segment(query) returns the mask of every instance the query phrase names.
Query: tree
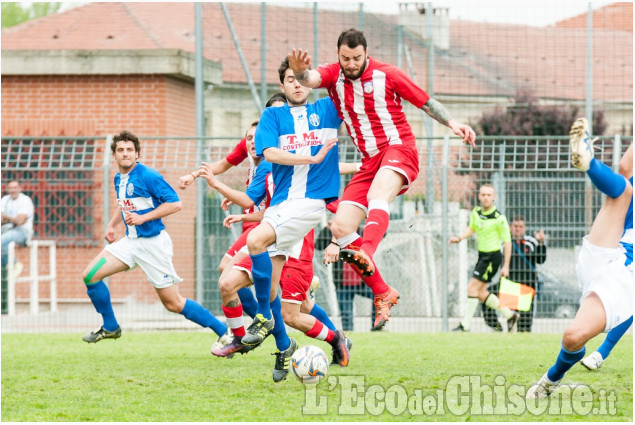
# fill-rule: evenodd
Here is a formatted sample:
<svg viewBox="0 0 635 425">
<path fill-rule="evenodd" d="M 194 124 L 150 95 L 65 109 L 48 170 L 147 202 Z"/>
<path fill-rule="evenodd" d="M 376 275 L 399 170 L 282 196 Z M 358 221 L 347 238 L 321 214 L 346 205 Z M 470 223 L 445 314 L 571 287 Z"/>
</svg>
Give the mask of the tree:
<svg viewBox="0 0 635 425">
<path fill-rule="evenodd" d="M 517 136 L 561 136 L 568 135 L 571 124 L 580 116 L 580 109 L 576 106 L 547 106 L 539 105 L 536 98 L 530 90 L 520 90 L 516 95 L 512 104 L 504 110 L 498 106 L 492 113 L 485 113 L 473 126 L 478 134 L 496 136 L 500 135 Z M 603 111 L 595 111 L 593 122 L 593 135 L 603 135 L 607 127 Z"/>
<path fill-rule="evenodd" d="M 33 2 L 28 8 L 23 8 L 21 3 L 15 2 L 1 2 L 1 15 L 2 21 L 1 28 L 3 29 L 14 26 L 32 19 L 35 19 L 55 13 L 61 8 L 62 3 L 58 2 Z"/>
</svg>

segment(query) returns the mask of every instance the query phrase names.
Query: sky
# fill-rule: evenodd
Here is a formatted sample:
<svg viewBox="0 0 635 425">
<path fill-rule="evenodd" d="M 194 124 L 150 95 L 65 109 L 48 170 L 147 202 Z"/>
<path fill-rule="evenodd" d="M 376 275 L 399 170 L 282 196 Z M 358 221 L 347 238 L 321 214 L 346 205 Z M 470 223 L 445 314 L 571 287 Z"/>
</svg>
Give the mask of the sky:
<svg viewBox="0 0 635 425">
<path fill-rule="evenodd" d="M 584 13 L 588 10 L 589 2 L 577 0 L 535 0 L 531 1 L 521 0 L 485 0 L 479 1 L 471 0 L 434 1 L 432 7 L 447 8 L 451 19 L 473 20 L 483 22 L 519 24 L 537 26 L 546 26 L 551 25 L 558 21 Z M 364 11 L 371 13 L 386 13 L 395 14 L 399 13 L 399 2 L 394 0 L 368 0 L 363 2 Z M 329 8 L 353 10 L 359 10 L 359 2 L 329 2 L 319 1 L 319 8 Z M 278 5 L 312 7 L 313 2 L 300 2 L 293 0 L 267 2 Z M 89 2 L 63 2 L 62 11 Z M 615 1 L 591 1 L 592 8 L 597 9 Z M 417 2 L 407 2 L 413 4 L 417 4 Z M 425 2 L 418 2 L 419 5 Z M 27 4 L 31 2 L 21 2 Z"/>
</svg>

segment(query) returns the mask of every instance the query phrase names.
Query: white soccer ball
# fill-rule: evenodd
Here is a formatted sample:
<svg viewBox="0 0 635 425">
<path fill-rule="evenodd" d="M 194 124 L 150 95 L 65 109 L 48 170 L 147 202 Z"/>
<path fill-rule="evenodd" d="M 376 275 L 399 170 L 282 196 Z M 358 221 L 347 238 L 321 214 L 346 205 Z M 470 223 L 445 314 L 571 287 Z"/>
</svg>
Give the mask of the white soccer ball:
<svg viewBox="0 0 635 425">
<path fill-rule="evenodd" d="M 308 345 L 297 350 L 291 357 L 291 368 L 296 378 L 305 384 L 317 384 L 320 380 L 326 376 L 328 372 L 329 362 L 327 357 L 323 350 L 316 346 Z"/>
</svg>

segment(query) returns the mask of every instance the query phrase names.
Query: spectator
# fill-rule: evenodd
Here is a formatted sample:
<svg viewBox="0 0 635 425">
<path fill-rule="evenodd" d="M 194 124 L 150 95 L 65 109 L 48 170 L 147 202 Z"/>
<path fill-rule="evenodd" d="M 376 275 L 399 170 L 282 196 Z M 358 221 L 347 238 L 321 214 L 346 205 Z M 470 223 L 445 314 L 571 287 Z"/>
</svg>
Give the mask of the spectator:
<svg viewBox="0 0 635 425">
<path fill-rule="evenodd" d="M 1 218 L 2 222 L 1 233 L 2 254 L 1 258 L 1 262 L 3 269 L 8 264 L 8 246 L 10 242 L 15 242 L 20 245 L 25 246 L 33 234 L 33 224 L 34 206 L 30 197 L 21 192 L 20 184 L 17 180 L 13 180 L 8 183 L 7 188 L 8 195 L 1 198 Z"/>
<path fill-rule="evenodd" d="M 510 263 L 509 280 L 529 286 L 536 290 L 538 278 L 536 269 L 536 265 L 544 263 L 546 259 L 545 235 L 543 230 L 534 233 L 533 237 L 529 236 L 525 234 L 526 229 L 525 220 L 522 215 L 515 215 L 510 225 L 510 229 L 512 238 L 512 254 Z M 531 332 L 535 304 L 532 299 L 531 307 L 529 311 L 521 311 L 517 330 L 519 332 Z M 495 311 L 483 305 L 483 312 L 486 323 L 498 331 L 494 324 L 498 324 L 496 317 Z"/>
</svg>

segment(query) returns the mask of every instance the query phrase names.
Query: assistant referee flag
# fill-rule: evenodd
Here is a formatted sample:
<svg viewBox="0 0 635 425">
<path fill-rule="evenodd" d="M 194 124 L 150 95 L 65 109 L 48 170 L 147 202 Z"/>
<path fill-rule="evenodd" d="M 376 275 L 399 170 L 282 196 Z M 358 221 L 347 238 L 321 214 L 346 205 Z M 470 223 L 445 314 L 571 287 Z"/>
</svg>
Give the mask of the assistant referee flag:
<svg viewBox="0 0 635 425">
<path fill-rule="evenodd" d="M 499 308 L 506 307 L 514 310 L 521 311 L 529 311 L 531 306 L 535 290 L 529 286 L 512 281 L 504 277 L 501 277 L 498 297 L 499 299 Z"/>
</svg>

